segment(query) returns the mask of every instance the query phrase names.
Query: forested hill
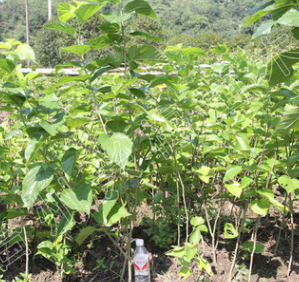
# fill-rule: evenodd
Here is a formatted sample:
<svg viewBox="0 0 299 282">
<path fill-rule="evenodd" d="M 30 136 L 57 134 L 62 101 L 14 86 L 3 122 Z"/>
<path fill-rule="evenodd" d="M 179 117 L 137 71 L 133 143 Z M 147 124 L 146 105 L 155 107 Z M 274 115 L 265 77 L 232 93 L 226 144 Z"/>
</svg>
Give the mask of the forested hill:
<svg viewBox="0 0 299 282">
<path fill-rule="evenodd" d="M 148 2 L 151 4 L 159 18 L 166 35 L 167 40 L 179 34 L 187 34 L 192 36 L 196 36 L 202 33 L 213 32 L 218 35 L 225 38 L 231 38 L 240 33 L 240 26 L 247 12 L 263 0 L 252 1 L 254 0 L 149 0 Z M 25 0 L 5 0 L 0 3 L 0 40 L 13 37 L 24 42 L 26 33 L 25 26 Z M 47 19 L 47 0 L 29 0 L 30 28 L 31 36 L 35 36 L 39 28 L 44 24 Z M 53 4 L 53 15 L 56 11 L 56 5 L 65 1 L 61 0 L 52 0 Z M 250 32 L 247 27 L 246 33 Z"/>
<path fill-rule="evenodd" d="M 259 2 L 266 2 L 261 0 L 254 1 L 252 0 L 149 0 L 149 1 L 160 19 L 162 25 L 167 31 L 167 37 L 170 38 L 178 34 L 184 33 L 196 36 L 201 33 L 212 32 L 224 38 L 230 38 L 240 33 L 240 27 L 248 11 L 257 6 Z M 249 32 L 248 28 L 245 32 Z"/>
</svg>

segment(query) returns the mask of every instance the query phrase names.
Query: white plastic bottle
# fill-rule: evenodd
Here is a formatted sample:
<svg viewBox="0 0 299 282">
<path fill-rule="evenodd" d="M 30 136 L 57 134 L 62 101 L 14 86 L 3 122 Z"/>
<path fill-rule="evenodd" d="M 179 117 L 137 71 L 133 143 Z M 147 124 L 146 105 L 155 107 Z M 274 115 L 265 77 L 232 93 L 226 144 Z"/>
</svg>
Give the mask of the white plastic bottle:
<svg viewBox="0 0 299 282">
<path fill-rule="evenodd" d="M 134 256 L 134 262 L 135 278 L 135 282 L 150 282 L 150 270 L 149 257 L 149 253 L 144 246 L 144 240 L 142 239 L 137 239 L 136 242 L 136 250 Z"/>
</svg>

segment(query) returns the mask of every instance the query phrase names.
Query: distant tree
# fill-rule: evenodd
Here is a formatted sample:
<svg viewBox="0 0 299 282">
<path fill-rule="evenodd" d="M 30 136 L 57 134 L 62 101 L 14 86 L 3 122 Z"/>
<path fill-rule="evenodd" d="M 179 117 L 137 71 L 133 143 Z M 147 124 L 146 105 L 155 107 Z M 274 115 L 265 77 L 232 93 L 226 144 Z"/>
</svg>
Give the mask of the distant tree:
<svg viewBox="0 0 299 282">
<path fill-rule="evenodd" d="M 187 34 L 180 34 L 175 36 L 169 40 L 168 39 L 167 45 L 175 46 L 176 45 L 182 43 L 183 45 L 183 47 L 196 47 L 197 45 L 196 39 L 192 36 Z"/>
<path fill-rule="evenodd" d="M 132 31 L 136 30 L 144 32 L 155 36 L 161 39 L 161 41 L 156 41 L 156 42 L 141 36 L 130 36 L 130 41 L 129 39 L 128 46 L 130 46 L 136 44 L 150 44 L 162 49 L 165 47 L 165 33 L 160 22 L 157 20 L 150 18 L 146 18 L 141 16 L 136 19 L 132 20 L 129 25 L 130 30 Z"/>
<path fill-rule="evenodd" d="M 222 44 L 226 42 L 225 41 L 222 37 L 211 32 L 206 32 L 208 33 L 204 33 L 200 34 L 195 38 L 196 46 L 201 48 L 205 50 L 209 50 L 211 46 L 217 46 Z"/>
</svg>

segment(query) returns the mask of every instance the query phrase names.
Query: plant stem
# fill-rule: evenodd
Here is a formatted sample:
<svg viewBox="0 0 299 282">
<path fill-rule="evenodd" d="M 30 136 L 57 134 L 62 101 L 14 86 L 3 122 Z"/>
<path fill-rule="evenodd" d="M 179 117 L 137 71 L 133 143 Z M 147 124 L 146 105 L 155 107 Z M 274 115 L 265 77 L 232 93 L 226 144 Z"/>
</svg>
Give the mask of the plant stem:
<svg viewBox="0 0 299 282">
<path fill-rule="evenodd" d="M 290 276 L 291 272 L 292 265 L 293 261 L 293 257 L 294 243 L 294 230 L 293 213 L 293 205 L 291 193 L 289 193 L 289 202 L 290 210 L 291 228 L 291 243 L 290 258 L 288 267 L 287 276 Z"/>
<path fill-rule="evenodd" d="M 28 276 L 29 272 L 29 251 L 28 242 L 26 230 L 25 225 L 23 224 L 24 240 L 25 244 L 26 256 L 25 271 L 26 276 Z"/>
<path fill-rule="evenodd" d="M 253 265 L 253 261 L 254 255 L 256 248 L 256 243 L 258 228 L 260 221 L 260 215 L 258 215 L 258 218 L 255 225 L 254 231 L 253 248 L 250 258 L 250 264 L 248 278 L 248 282 L 252 281 L 251 280 L 251 274 Z"/>
</svg>

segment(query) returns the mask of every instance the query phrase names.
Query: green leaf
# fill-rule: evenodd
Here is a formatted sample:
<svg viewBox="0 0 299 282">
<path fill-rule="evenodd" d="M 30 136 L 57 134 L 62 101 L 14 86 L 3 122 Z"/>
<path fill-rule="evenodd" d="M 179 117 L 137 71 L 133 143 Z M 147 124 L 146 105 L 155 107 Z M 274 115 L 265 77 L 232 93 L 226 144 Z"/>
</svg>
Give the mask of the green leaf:
<svg viewBox="0 0 299 282">
<path fill-rule="evenodd" d="M 72 18 L 76 17 L 75 13 L 76 9 L 77 8 L 69 3 L 65 2 L 63 3 L 62 3 L 57 6 L 58 16 L 58 17 L 61 22 L 65 22 L 71 18 Z"/>
<path fill-rule="evenodd" d="M 199 228 L 197 227 L 192 233 L 189 239 L 189 242 L 194 245 L 196 245 L 200 242 L 201 238 L 201 233 Z"/>
<path fill-rule="evenodd" d="M 135 36 L 141 36 L 155 42 L 161 41 L 163 39 L 161 39 L 157 36 L 144 32 L 135 30 L 136 31 L 132 31 L 131 30 L 130 35 Z"/>
<path fill-rule="evenodd" d="M 208 261 L 202 257 L 198 256 L 195 260 L 197 264 L 200 271 L 203 269 L 205 269 L 205 270 L 211 277 L 213 274 L 213 273 L 210 265 Z"/>
<path fill-rule="evenodd" d="M 15 51 L 15 53 L 19 58 L 20 60 L 24 60 L 28 59 L 34 62 L 36 61 L 35 59 L 35 55 L 33 49 L 27 44 L 20 44 Z"/>
<path fill-rule="evenodd" d="M 277 208 L 282 212 L 284 212 L 284 205 L 283 205 L 277 201 L 274 197 L 274 193 L 271 189 L 265 188 L 257 190 L 257 193 L 263 197 L 269 202 Z M 288 207 L 285 207 L 285 212 L 288 213 Z"/>
<path fill-rule="evenodd" d="M 74 220 L 73 214 L 71 213 L 67 210 L 68 211 L 64 211 L 63 215 L 60 218 L 59 224 L 57 228 L 56 236 L 58 236 L 62 234 L 64 234 L 72 229 L 75 225 L 76 224 Z M 60 200 L 56 200 L 56 204 L 59 205 L 61 204 Z"/>
<path fill-rule="evenodd" d="M 194 248 L 188 248 L 187 246 L 186 251 L 186 255 L 185 257 L 188 264 L 189 265 L 191 261 L 198 252 L 196 245 Z"/>
<path fill-rule="evenodd" d="M 197 226 L 201 225 L 205 223 L 205 220 L 201 217 L 192 217 L 191 222 L 190 220 L 191 225 L 196 226 Z"/>
<path fill-rule="evenodd" d="M 128 124 L 123 120 L 121 119 L 116 119 L 114 120 L 108 121 L 106 124 L 106 126 L 115 132 L 123 132 Z"/>
<path fill-rule="evenodd" d="M 177 247 L 172 250 L 166 252 L 165 254 L 169 256 L 172 256 L 180 258 L 184 257 L 185 253 L 186 255 L 186 251 L 185 247 Z"/>
<path fill-rule="evenodd" d="M 190 269 L 187 267 L 182 267 L 179 272 L 178 274 L 179 276 L 183 276 L 185 280 L 186 279 L 191 275 Z"/>
<path fill-rule="evenodd" d="M 75 14 L 78 19 L 81 23 L 84 23 L 91 17 L 96 13 L 109 2 L 107 1 L 105 1 L 100 4 L 86 4 L 82 5 L 76 10 Z"/>
<path fill-rule="evenodd" d="M 65 153 L 62 158 L 61 163 L 63 170 L 66 176 L 67 180 L 69 180 L 74 170 L 76 164 L 77 150 L 73 148 L 69 148 Z"/>
<path fill-rule="evenodd" d="M 210 178 L 213 177 L 214 174 L 212 169 L 209 167 L 205 166 L 202 166 L 198 169 L 194 170 L 194 171 L 199 177 L 202 181 L 208 184 L 210 182 Z"/>
<path fill-rule="evenodd" d="M 146 98 L 145 93 L 140 89 L 130 87 L 130 88 L 127 89 L 131 92 L 132 96 L 133 95 L 137 97 L 142 99 Z"/>
<path fill-rule="evenodd" d="M 299 40 L 299 27 L 297 27 L 291 30 L 294 37 L 298 40 Z"/>
<path fill-rule="evenodd" d="M 248 12 L 247 13 L 248 15 L 252 15 L 259 11 L 260 10 L 261 10 L 268 7 L 269 6 L 275 4 L 275 2 L 276 1 L 272 0 L 266 3 L 261 5 L 254 8 Z"/>
<path fill-rule="evenodd" d="M 49 168 L 44 168 L 43 164 L 38 164 L 33 168 L 29 170 L 24 179 L 22 185 L 22 193 L 21 197 L 26 206 L 27 206 L 28 210 L 32 207 L 37 198 L 39 193 L 49 186 L 54 176 L 54 172 L 52 168 L 48 167 Z"/>
<path fill-rule="evenodd" d="M 276 23 L 284 25 L 294 27 L 292 26 L 299 27 L 299 12 L 297 10 L 293 9 L 291 9 L 281 16 L 276 22 Z"/>
<path fill-rule="evenodd" d="M 251 39 L 252 40 L 258 37 L 258 36 L 265 35 L 270 33 L 272 29 L 272 26 L 276 23 L 273 21 L 269 22 L 268 22 L 261 25 L 253 35 Z"/>
<path fill-rule="evenodd" d="M 25 150 L 25 159 L 28 161 L 37 153 L 39 149 L 45 141 L 49 135 L 46 131 L 42 129 L 34 128 L 35 129 L 39 129 L 30 135 L 31 141 L 27 146 Z M 30 134 L 30 130 L 27 130 L 28 134 Z"/>
<path fill-rule="evenodd" d="M 117 201 L 118 197 L 118 191 L 114 190 L 110 190 L 105 196 L 105 197 L 102 204 L 102 209 L 104 222 L 107 223 L 108 221 L 108 216 L 112 209 L 115 205 Z"/>
<path fill-rule="evenodd" d="M 13 72 L 16 66 L 15 65 L 11 60 L 4 58 L 0 58 L 0 69 L 1 69 L 5 71 L 10 74 Z"/>
<path fill-rule="evenodd" d="M 262 18 L 267 15 L 270 11 L 268 10 L 264 11 L 266 10 L 259 10 L 259 11 L 252 15 L 244 22 L 243 27 L 244 27 L 252 23 L 257 22 Z"/>
<path fill-rule="evenodd" d="M 147 113 L 148 119 L 159 126 L 161 126 L 165 128 L 165 130 L 169 131 L 173 131 L 175 128 L 166 118 L 155 109 L 153 109 Z"/>
<path fill-rule="evenodd" d="M 290 78 L 293 74 L 293 70 L 292 66 L 298 62 L 299 62 L 299 49 L 295 49 L 287 52 L 282 53 L 274 58 L 268 65 L 267 70 L 267 77 L 269 82 L 269 86 L 273 86 L 279 83 L 281 83 L 285 81 Z"/>
<path fill-rule="evenodd" d="M 233 178 L 239 174 L 243 171 L 243 168 L 240 166 L 232 166 L 228 168 L 224 177 L 223 182 L 225 182 Z"/>
<path fill-rule="evenodd" d="M 291 129 L 297 125 L 299 120 L 299 107 L 297 106 L 287 105 L 284 110 L 283 115 L 279 121 L 275 129 L 275 133 L 284 135 L 288 133 Z"/>
<path fill-rule="evenodd" d="M 72 45 L 74 46 L 70 46 L 62 48 L 62 51 L 65 52 L 76 54 L 80 56 L 81 58 L 85 54 L 91 49 L 90 46 L 86 45 Z"/>
<path fill-rule="evenodd" d="M 43 27 L 47 29 L 50 29 L 54 30 L 61 31 L 74 37 L 76 37 L 76 29 L 72 26 L 64 22 L 60 22 L 58 23 L 53 23 L 45 24 Z"/>
<path fill-rule="evenodd" d="M 129 2 L 125 7 L 126 14 L 127 13 L 133 13 L 131 12 L 135 11 L 135 13 L 145 16 L 151 17 L 157 19 L 157 17 L 154 12 L 154 11 L 151 7 L 146 1 L 140 0 L 136 0 Z"/>
<path fill-rule="evenodd" d="M 71 129 L 72 128 L 76 128 L 82 125 L 92 122 L 93 120 L 89 118 L 85 117 L 75 117 L 77 118 L 72 118 L 67 120 L 66 122 L 66 126 Z"/>
<path fill-rule="evenodd" d="M 128 56 L 129 62 L 132 61 L 139 61 L 158 62 L 165 62 L 168 60 L 165 56 L 160 50 L 153 46 L 151 45 L 141 44 L 139 45 L 134 45 L 130 48 L 128 52 Z"/>
<path fill-rule="evenodd" d="M 253 242 L 245 241 L 243 245 L 243 249 L 248 251 L 248 252 L 252 253 L 254 248 L 254 244 Z M 262 253 L 265 247 L 264 245 L 258 242 L 256 242 L 255 254 L 256 253 Z"/>
<path fill-rule="evenodd" d="M 123 169 L 125 168 L 127 161 L 131 154 L 132 153 L 133 143 L 130 138 L 126 135 L 122 133 L 115 133 L 110 137 L 107 135 L 101 135 L 98 140 L 100 143 L 102 147 L 106 152 L 111 160 Z"/>
<path fill-rule="evenodd" d="M 244 135 L 239 134 L 241 135 L 236 135 L 236 142 L 235 149 L 241 151 L 249 151 L 250 149 L 249 143 L 249 139 L 248 139 L 247 135 L 243 134 Z"/>
<path fill-rule="evenodd" d="M 120 28 L 119 24 L 115 23 L 106 22 L 102 24 L 98 27 L 98 28 L 105 33 L 117 33 L 120 29 Z"/>
<path fill-rule="evenodd" d="M 91 226 L 88 226 L 82 229 L 81 230 L 75 241 L 76 241 L 77 244 L 81 245 L 86 239 L 88 237 L 96 231 L 97 229 Z"/>
<path fill-rule="evenodd" d="M 204 50 L 200 48 L 196 47 L 186 47 L 181 50 L 181 53 L 184 55 L 199 55 L 206 56 L 206 54 Z"/>
<path fill-rule="evenodd" d="M 238 232 L 233 225 L 234 224 L 229 223 L 225 223 L 224 230 L 225 238 L 229 239 L 237 237 L 239 234 Z"/>
<path fill-rule="evenodd" d="M 255 200 L 251 203 L 251 210 L 255 213 L 264 216 L 266 216 L 270 207 L 270 203 L 266 200 L 262 199 L 261 201 Z"/>
<path fill-rule="evenodd" d="M 55 121 L 56 122 L 50 123 L 47 121 L 42 121 L 40 122 L 40 126 L 52 136 L 55 136 L 57 134 L 57 130 L 59 126 L 63 123 L 63 118 L 62 116 Z"/>
<path fill-rule="evenodd" d="M 278 178 L 278 183 L 286 190 L 288 194 L 295 190 L 299 188 L 299 180 L 297 179 L 292 179 L 288 176 L 286 175 L 284 175 Z"/>
<path fill-rule="evenodd" d="M 101 224 L 103 224 L 108 227 L 118 222 L 123 218 L 127 217 L 131 215 L 122 205 L 117 203 L 117 204 L 114 205 L 109 214 L 105 219 L 103 216 L 103 205 L 100 205 L 99 208 L 99 212 L 95 212 L 94 211 L 93 216 L 97 222 L 98 221 Z"/>
<path fill-rule="evenodd" d="M 57 84 L 55 84 L 55 87 L 58 87 L 64 84 L 77 81 L 81 81 L 83 82 L 87 80 L 90 76 L 88 75 L 81 75 L 77 76 L 65 76 L 61 78 Z"/>
<path fill-rule="evenodd" d="M 82 212 L 86 212 L 89 216 L 92 202 L 92 190 L 90 185 L 86 184 L 78 184 L 74 190 L 68 188 L 68 189 L 63 190 L 60 196 L 61 201 L 68 207 L 76 211 Z"/>
<path fill-rule="evenodd" d="M 108 54 L 105 58 L 98 60 L 95 61 L 91 63 L 86 66 L 88 70 L 93 71 L 94 71 L 104 66 L 109 66 L 115 68 L 119 67 L 121 64 L 123 60 L 123 58 L 115 54 L 109 53 Z"/>
<path fill-rule="evenodd" d="M 240 184 L 241 183 L 236 182 L 233 182 L 233 184 L 225 184 L 226 189 L 233 195 L 239 198 L 240 198 L 240 197 L 242 193 L 242 188 Z"/>
</svg>

